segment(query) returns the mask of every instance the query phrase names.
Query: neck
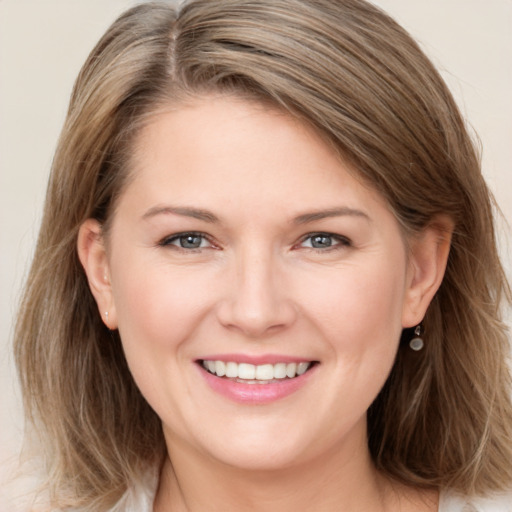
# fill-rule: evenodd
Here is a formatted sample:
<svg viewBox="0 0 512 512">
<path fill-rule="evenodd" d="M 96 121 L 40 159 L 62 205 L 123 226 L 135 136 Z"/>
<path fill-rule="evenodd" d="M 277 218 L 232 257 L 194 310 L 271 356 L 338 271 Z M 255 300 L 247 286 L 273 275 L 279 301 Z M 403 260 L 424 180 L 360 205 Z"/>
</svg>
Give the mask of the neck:
<svg viewBox="0 0 512 512">
<path fill-rule="evenodd" d="M 228 512 L 242 510 L 249 512 L 294 512 L 298 510 L 347 511 L 363 511 L 382 512 L 390 510 L 400 510 L 399 505 L 405 495 L 398 485 L 393 485 L 376 471 L 369 456 L 365 435 L 358 438 L 348 446 L 339 447 L 328 454 L 283 468 L 268 470 L 243 469 L 229 465 L 196 452 L 189 445 L 168 441 L 169 457 L 165 459 L 154 507 L 154 512 L 198 512 L 206 510 Z M 409 508 L 406 510 L 436 510 L 431 502 L 429 508 Z"/>
</svg>

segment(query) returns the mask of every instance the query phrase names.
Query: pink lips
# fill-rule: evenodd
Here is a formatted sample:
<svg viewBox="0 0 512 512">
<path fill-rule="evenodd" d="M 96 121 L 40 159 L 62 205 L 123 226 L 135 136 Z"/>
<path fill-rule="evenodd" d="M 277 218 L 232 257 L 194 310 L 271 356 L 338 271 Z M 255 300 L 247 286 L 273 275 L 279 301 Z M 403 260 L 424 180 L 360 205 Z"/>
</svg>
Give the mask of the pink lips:
<svg viewBox="0 0 512 512">
<path fill-rule="evenodd" d="M 245 383 L 224 377 L 219 377 L 207 371 L 199 362 L 197 367 L 208 386 L 214 391 L 230 400 L 241 404 L 254 405 L 268 404 L 284 398 L 294 393 L 304 386 L 316 370 L 317 365 L 313 365 L 310 369 L 303 374 L 293 378 L 277 379 L 267 383 Z M 310 360 L 298 358 L 290 358 L 289 356 L 267 355 L 254 357 L 238 354 L 223 354 L 221 355 L 209 355 L 205 360 L 215 360 L 230 361 L 238 363 L 246 363 L 255 365 L 299 362 L 306 362 Z"/>
</svg>

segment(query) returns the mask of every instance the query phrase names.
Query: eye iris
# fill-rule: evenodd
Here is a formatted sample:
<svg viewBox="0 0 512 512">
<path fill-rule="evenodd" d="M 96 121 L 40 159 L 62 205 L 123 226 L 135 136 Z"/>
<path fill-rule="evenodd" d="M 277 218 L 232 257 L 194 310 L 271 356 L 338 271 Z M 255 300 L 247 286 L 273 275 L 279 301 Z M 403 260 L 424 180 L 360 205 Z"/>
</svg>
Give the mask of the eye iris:
<svg viewBox="0 0 512 512">
<path fill-rule="evenodd" d="M 311 239 L 311 243 L 312 247 L 317 248 L 324 248 L 332 246 L 332 239 L 330 236 L 324 235 L 314 235 Z"/>
<path fill-rule="evenodd" d="M 182 236 L 179 238 L 180 246 L 183 248 L 192 249 L 201 247 L 202 237 L 198 235 L 190 234 L 191 235 L 186 235 Z"/>
</svg>

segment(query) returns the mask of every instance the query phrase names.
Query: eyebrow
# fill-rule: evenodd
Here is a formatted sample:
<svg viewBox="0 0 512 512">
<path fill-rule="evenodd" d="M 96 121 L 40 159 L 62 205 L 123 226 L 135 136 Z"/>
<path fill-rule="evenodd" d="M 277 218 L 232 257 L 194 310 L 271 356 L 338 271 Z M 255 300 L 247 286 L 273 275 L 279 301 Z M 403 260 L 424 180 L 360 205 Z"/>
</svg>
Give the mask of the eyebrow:
<svg viewBox="0 0 512 512">
<path fill-rule="evenodd" d="M 145 220 L 152 218 L 158 215 L 165 215 L 172 214 L 196 219 L 211 223 L 216 223 L 220 221 L 217 216 L 207 210 L 183 206 L 179 207 L 171 206 L 165 205 L 167 206 L 156 206 L 149 209 L 143 214 L 142 219 Z"/>
<path fill-rule="evenodd" d="M 304 213 L 298 216 L 293 219 L 293 223 L 299 225 L 308 223 L 324 219 L 333 217 L 346 216 L 351 216 L 360 217 L 370 221 L 370 217 L 363 211 L 347 207 L 341 207 L 339 208 L 333 208 Z"/>
<path fill-rule="evenodd" d="M 166 215 L 170 214 L 188 217 L 204 221 L 208 223 L 219 223 L 218 217 L 211 212 L 207 210 L 183 206 L 173 206 L 167 205 L 165 206 L 156 206 L 149 209 L 143 214 L 142 219 L 145 220 L 152 218 L 158 215 Z M 360 217 L 370 221 L 370 217 L 363 211 L 347 207 L 341 207 L 339 208 L 333 208 L 304 213 L 294 218 L 291 223 L 299 225 L 308 223 L 328 218 L 344 216 L 351 216 Z"/>
</svg>

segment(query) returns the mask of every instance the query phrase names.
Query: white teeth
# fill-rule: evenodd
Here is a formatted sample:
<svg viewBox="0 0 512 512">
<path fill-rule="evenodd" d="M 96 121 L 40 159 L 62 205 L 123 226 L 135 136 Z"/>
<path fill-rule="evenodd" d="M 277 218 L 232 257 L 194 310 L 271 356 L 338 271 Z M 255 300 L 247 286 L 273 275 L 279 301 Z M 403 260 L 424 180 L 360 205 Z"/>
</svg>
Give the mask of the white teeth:
<svg viewBox="0 0 512 512">
<path fill-rule="evenodd" d="M 273 366 L 273 371 L 275 380 L 276 379 L 282 379 L 286 377 L 286 363 L 278 363 Z"/>
<path fill-rule="evenodd" d="M 251 380 L 255 379 L 256 373 L 256 368 L 253 364 L 242 363 L 238 365 L 238 372 L 237 377 L 242 379 Z M 232 363 L 235 364 L 237 363 Z"/>
<path fill-rule="evenodd" d="M 292 378 L 295 377 L 296 373 L 297 365 L 296 363 L 290 363 L 286 365 L 286 375 L 288 378 Z"/>
<path fill-rule="evenodd" d="M 311 366 L 312 362 L 290 363 L 284 363 L 256 365 L 245 363 L 226 362 L 218 360 L 214 361 L 210 360 L 203 360 L 203 367 L 211 373 L 221 377 L 225 376 L 229 378 L 242 379 L 248 381 L 271 381 L 275 379 L 293 378 L 304 374 Z"/>
<path fill-rule="evenodd" d="M 220 377 L 225 375 L 226 370 L 226 366 L 224 362 L 222 361 L 215 361 L 215 373 Z"/>
<path fill-rule="evenodd" d="M 256 366 L 256 380 L 272 380 L 274 377 L 274 369 L 273 365 L 269 364 L 263 364 L 265 365 L 260 365 Z"/>
<path fill-rule="evenodd" d="M 227 362 L 226 365 L 226 374 L 225 372 L 226 377 L 235 378 L 233 377 L 238 377 L 238 366 L 236 363 L 232 362 Z"/>
<path fill-rule="evenodd" d="M 297 369 L 297 375 L 301 375 L 306 372 L 310 365 L 310 363 L 306 363 L 302 362 L 298 364 Z"/>
</svg>

